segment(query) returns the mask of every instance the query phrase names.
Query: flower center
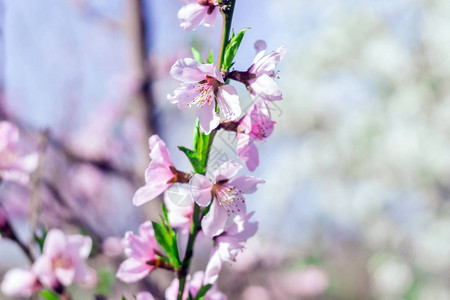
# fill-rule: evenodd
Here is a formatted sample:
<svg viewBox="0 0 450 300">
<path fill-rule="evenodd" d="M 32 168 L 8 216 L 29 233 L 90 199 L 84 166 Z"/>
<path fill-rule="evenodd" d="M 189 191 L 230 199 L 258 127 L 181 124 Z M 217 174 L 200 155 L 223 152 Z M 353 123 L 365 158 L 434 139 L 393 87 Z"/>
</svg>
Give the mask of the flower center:
<svg viewBox="0 0 450 300">
<path fill-rule="evenodd" d="M 261 140 L 267 138 L 269 134 L 268 133 L 269 131 L 266 125 L 267 124 L 259 123 L 258 124 L 254 124 L 252 127 L 252 131 L 251 132 L 254 137 Z"/>
<path fill-rule="evenodd" d="M 72 264 L 70 258 L 66 257 L 68 256 L 60 255 L 52 260 L 52 264 L 53 268 L 58 268 L 67 269 L 71 268 Z"/>
<path fill-rule="evenodd" d="M 233 186 L 216 184 L 213 187 L 212 191 L 219 203 L 221 205 L 229 212 L 236 213 L 240 213 L 240 206 L 246 201 L 242 195 L 242 191 Z"/>
<path fill-rule="evenodd" d="M 197 93 L 198 93 L 197 98 L 193 99 L 192 104 L 197 104 L 199 109 L 203 107 L 205 104 L 209 105 L 216 102 L 214 102 L 215 98 L 214 96 L 219 82 L 215 79 L 207 75 L 206 79 L 200 82 L 196 85 L 193 87 L 195 88 Z"/>
</svg>

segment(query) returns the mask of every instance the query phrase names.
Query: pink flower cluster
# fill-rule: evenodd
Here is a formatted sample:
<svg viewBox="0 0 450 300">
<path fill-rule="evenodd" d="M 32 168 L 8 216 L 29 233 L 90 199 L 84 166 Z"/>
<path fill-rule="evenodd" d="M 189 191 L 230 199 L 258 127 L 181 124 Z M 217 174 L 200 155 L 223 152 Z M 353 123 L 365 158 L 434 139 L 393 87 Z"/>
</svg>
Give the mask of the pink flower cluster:
<svg viewBox="0 0 450 300">
<path fill-rule="evenodd" d="M 86 287 L 94 287 L 97 281 L 96 272 L 85 264 L 85 261 L 88 257 L 92 248 L 92 241 L 90 237 L 79 235 L 72 235 L 66 236 L 63 232 L 58 229 L 53 229 L 48 232 L 44 243 L 42 255 L 36 260 L 30 270 L 19 269 L 15 268 L 10 270 L 5 274 L 1 287 L 2 292 L 6 295 L 14 297 L 29 297 L 44 287 L 56 291 L 61 291 L 62 286 L 69 286 L 76 282 Z"/>
<path fill-rule="evenodd" d="M 0 121 L 0 180 L 10 181 L 22 184 L 27 184 L 31 173 L 36 169 L 38 161 L 38 157 L 37 153 L 25 155 L 20 154 L 17 148 L 20 136 L 18 128 L 12 123 L 5 121 Z"/>
</svg>

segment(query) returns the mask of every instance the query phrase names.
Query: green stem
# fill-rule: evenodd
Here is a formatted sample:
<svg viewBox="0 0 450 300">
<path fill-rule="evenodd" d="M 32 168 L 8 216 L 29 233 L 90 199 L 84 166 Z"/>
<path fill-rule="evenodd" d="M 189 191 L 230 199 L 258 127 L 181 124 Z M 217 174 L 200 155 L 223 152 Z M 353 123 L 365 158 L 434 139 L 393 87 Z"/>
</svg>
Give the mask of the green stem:
<svg viewBox="0 0 450 300">
<path fill-rule="evenodd" d="M 179 281 L 179 286 L 177 299 L 182 300 L 183 294 L 190 265 L 192 259 L 195 240 L 196 237 L 201 228 L 201 224 L 202 216 L 200 207 L 196 204 L 194 206 L 193 219 L 185 254 L 181 267 L 177 274 Z M 236 0 L 229 0 L 225 9 L 222 10 L 223 20 L 224 20 L 222 33 L 220 51 L 217 66 L 221 71 L 225 50 L 229 42 L 233 13 Z M 204 170 L 203 175 L 206 173 L 207 164 L 213 140 L 218 129 L 211 131 L 206 153 L 206 158 L 204 161 L 204 165 L 202 169 Z M 193 134 L 197 135 L 201 134 L 199 130 Z M 198 140 L 199 136 L 193 140 Z"/>
<path fill-rule="evenodd" d="M 220 70 L 221 70 L 225 53 L 225 50 L 229 42 L 233 14 L 236 0 L 229 0 L 226 5 L 226 8 L 222 10 L 223 20 L 223 25 L 221 41 L 220 51 L 217 65 L 219 69 Z"/>
</svg>

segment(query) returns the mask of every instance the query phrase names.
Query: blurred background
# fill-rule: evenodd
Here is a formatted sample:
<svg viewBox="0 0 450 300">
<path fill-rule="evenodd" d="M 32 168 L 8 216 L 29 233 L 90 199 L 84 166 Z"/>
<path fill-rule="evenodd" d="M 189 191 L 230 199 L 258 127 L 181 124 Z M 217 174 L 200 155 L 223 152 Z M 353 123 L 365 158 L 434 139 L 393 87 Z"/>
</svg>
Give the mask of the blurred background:
<svg viewBox="0 0 450 300">
<path fill-rule="evenodd" d="M 284 44 L 288 51 L 278 68 L 284 99 L 270 107 L 277 127 L 266 143 L 258 145 L 261 164 L 252 175 L 264 178 L 267 183 L 246 201 L 259 223 L 259 230 L 235 263 L 222 271 L 218 287 L 231 299 L 369 299 L 450 300 L 450 49 L 450 0 L 237 0 L 233 27 L 236 31 L 249 27 L 236 58 L 236 70 L 247 70 L 254 57 L 253 43 L 260 38 L 266 40 L 269 52 Z M 14 224 L 25 240 L 29 240 L 35 217 L 48 228 L 57 227 L 73 233 L 81 228 L 96 240 L 97 254 L 90 264 L 100 270 L 101 288 L 111 290 L 110 299 L 116 299 L 146 288 L 160 298 L 172 278 L 164 271 L 153 272 L 147 281 L 127 286 L 113 278 L 122 257 L 117 241 L 128 230 L 135 230 L 145 220 L 157 216 L 161 199 L 137 208 L 130 203 L 134 192 L 143 182 L 143 172 L 148 162 L 147 138 L 156 132 L 166 141 L 175 165 L 190 172 L 188 162 L 176 145 L 190 146 L 195 111 L 180 111 L 165 99 L 179 84 L 168 75 L 176 59 L 190 56 L 190 46 L 196 46 L 205 58 L 210 48 L 218 54 L 221 25 L 185 33 L 179 26 L 177 11 L 184 4 L 177 0 L 42 0 L 37 2 L 22 0 L 0 0 L 0 117 L 19 124 L 26 149 L 42 149 L 41 183 L 26 187 L 4 183 L 0 189 L 0 198 Z M 26 259 L 12 242 L 1 240 L 0 245 L 0 274 L 13 267 L 28 265 Z M 233 136 L 218 134 L 212 159 L 235 158 Z M 197 248 L 193 269 L 204 269 L 212 245 L 202 244 Z M 75 299 L 91 299 L 93 292 L 73 289 Z M 244 87 L 237 85 L 243 109 L 250 103 Z M 170 192 L 176 195 L 183 192 L 176 187 Z"/>
</svg>

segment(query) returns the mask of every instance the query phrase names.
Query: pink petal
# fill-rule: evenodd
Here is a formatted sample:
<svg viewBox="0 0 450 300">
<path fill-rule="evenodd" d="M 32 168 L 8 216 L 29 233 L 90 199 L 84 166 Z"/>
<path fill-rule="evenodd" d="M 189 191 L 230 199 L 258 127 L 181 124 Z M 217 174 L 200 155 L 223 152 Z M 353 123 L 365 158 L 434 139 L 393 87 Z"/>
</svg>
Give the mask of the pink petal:
<svg viewBox="0 0 450 300">
<path fill-rule="evenodd" d="M 254 212 L 248 213 L 245 217 L 237 216 L 233 219 L 233 225 L 226 229 L 228 235 L 231 235 L 236 238 L 241 242 L 245 241 L 255 235 L 257 231 L 258 227 L 258 222 L 250 222 L 249 219 L 253 216 Z"/>
<path fill-rule="evenodd" d="M 255 74 L 259 75 L 263 73 L 267 73 L 273 71 L 284 56 L 286 53 L 286 49 L 283 45 L 282 47 L 280 47 L 275 51 L 271 52 L 265 56 L 259 59 L 255 64 L 252 73 L 257 73 Z"/>
<path fill-rule="evenodd" d="M 197 117 L 199 118 L 200 130 L 206 134 L 208 134 L 219 125 L 220 119 L 219 115 L 215 112 L 215 108 L 214 101 L 211 103 L 209 103 L 202 106 L 197 109 Z"/>
<path fill-rule="evenodd" d="M 18 143 L 19 139 L 19 131 L 17 127 L 13 124 L 9 122 L 5 121 L 1 121 L 0 124 L 0 151 L 4 151 L 6 149 L 10 149 L 12 148 Z"/>
<path fill-rule="evenodd" d="M 270 76 L 266 74 L 259 75 L 254 81 L 250 81 L 250 86 L 254 93 L 259 94 L 261 98 L 262 97 L 268 100 L 273 101 L 282 100 L 282 93 L 280 89 L 276 83 Z"/>
<path fill-rule="evenodd" d="M 214 8 L 213 12 L 211 14 L 207 14 L 205 17 L 204 22 L 203 24 L 208 27 L 213 26 L 215 24 L 217 17 L 219 14 L 219 10 L 218 8 Z"/>
<path fill-rule="evenodd" d="M 189 281 L 189 292 L 193 295 L 197 295 L 198 292 L 202 286 L 204 281 L 204 272 L 202 271 L 198 271 L 193 274 L 191 279 Z M 206 296 L 205 299 L 208 299 Z"/>
<path fill-rule="evenodd" d="M 199 90 L 197 85 L 195 84 L 189 83 L 191 84 L 185 84 L 178 88 L 174 91 L 173 95 L 168 95 L 167 98 L 171 103 L 176 103 L 178 104 L 178 108 L 184 110 L 184 109 L 188 109 L 191 107 L 191 103 L 198 97 L 201 91 Z"/>
<path fill-rule="evenodd" d="M 140 293 L 136 294 L 136 300 L 154 300 L 154 297 L 148 292 L 138 292 Z"/>
<path fill-rule="evenodd" d="M 192 197 L 195 202 L 199 205 L 203 207 L 206 207 L 211 202 L 212 196 L 211 191 L 213 184 L 206 176 L 199 174 L 194 174 L 190 181 L 190 188 Z"/>
<path fill-rule="evenodd" d="M 222 180 L 228 179 L 236 175 L 238 172 L 242 167 L 241 165 L 233 161 L 228 161 L 224 163 L 220 166 L 220 167 L 213 172 L 212 175 L 215 179 L 216 183 Z"/>
<path fill-rule="evenodd" d="M 139 226 L 139 236 L 146 245 L 147 249 L 147 254 L 148 252 L 152 252 L 154 251 L 152 250 L 157 248 L 157 244 L 154 231 L 153 226 L 151 221 L 147 221 L 145 222 Z M 154 256 L 152 255 L 147 255 L 147 257 L 151 258 Z"/>
<path fill-rule="evenodd" d="M 165 163 L 159 162 L 156 159 L 155 161 L 151 161 L 145 171 L 145 182 L 150 185 L 157 185 L 166 184 L 167 182 L 168 181 L 174 177 L 174 174 L 171 169 L 170 170 L 171 165 Z"/>
<path fill-rule="evenodd" d="M 159 183 L 161 184 L 153 185 L 146 185 L 138 189 L 135 194 L 132 201 L 135 206 L 139 206 L 142 205 L 147 202 L 152 200 L 158 196 L 170 187 L 173 184 L 167 184 Z"/>
<path fill-rule="evenodd" d="M 96 286 L 98 280 L 97 279 L 97 274 L 95 270 L 91 268 L 88 267 L 84 262 L 80 262 L 75 265 L 75 273 L 74 282 L 81 284 L 84 287 L 88 288 L 92 288 Z"/>
<path fill-rule="evenodd" d="M 40 256 L 34 263 L 32 267 L 32 270 L 34 274 L 38 277 L 40 282 L 45 286 L 51 288 L 57 285 L 57 279 L 54 273 L 53 268 L 52 262 L 51 258 L 50 258 L 46 256 Z"/>
<path fill-rule="evenodd" d="M 218 235 L 222 233 L 225 226 L 228 218 L 228 214 L 224 207 L 220 205 L 218 201 L 214 200 L 211 205 L 209 212 L 206 214 L 202 220 L 202 229 L 206 236 L 210 238 Z"/>
<path fill-rule="evenodd" d="M 218 81 L 222 83 L 224 83 L 224 80 L 222 74 L 218 69 L 216 65 L 212 63 L 208 64 L 201 64 L 200 63 L 199 68 L 205 75 L 212 77 Z"/>
<path fill-rule="evenodd" d="M 87 259 L 89 256 L 92 249 L 92 240 L 90 237 L 81 235 L 71 235 L 67 237 L 68 245 L 68 246 L 73 253 L 74 253 L 79 257 L 83 259 Z"/>
<path fill-rule="evenodd" d="M 257 189 L 258 184 L 261 184 L 266 182 L 262 179 L 250 176 L 239 176 L 234 178 L 233 178 L 227 183 L 230 185 L 235 187 L 241 191 L 243 193 L 249 194 L 250 193 L 254 193 Z"/>
<path fill-rule="evenodd" d="M 256 51 L 256 55 L 252 63 L 252 67 L 250 68 L 250 72 L 253 73 L 252 70 L 256 62 L 257 62 L 264 56 L 267 45 L 265 41 L 263 40 L 258 40 L 254 43 L 254 47 Z"/>
<path fill-rule="evenodd" d="M 74 281 L 75 273 L 75 271 L 72 266 L 71 268 L 55 268 L 54 273 L 55 271 L 55 275 L 59 282 L 64 285 L 67 286 L 71 285 Z"/>
<path fill-rule="evenodd" d="M 217 281 L 220 271 L 222 267 L 222 261 L 218 252 L 217 249 L 213 249 L 213 251 L 205 270 L 205 275 L 203 285 L 209 284 L 213 284 Z"/>
<path fill-rule="evenodd" d="M 174 278 L 170 285 L 167 288 L 165 292 L 165 300 L 177 300 L 177 295 L 179 287 L 179 282 L 178 278 Z M 185 288 L 183 293 L 182 300 L 187 300 L 188 296 L 187 289 Z"/>
<path fill-rule="evenodd" d="M 147 264 L 139 260 L 133 258 L 129 258 L 123 262 L 120 266 L 116 276 L 123 281 L 129 283 L 138 281 L 148 275 L 154 267 Z"/>
<path fill-rule="evenodd" d="M 220 256 L 223 261 L 231 262 L 235 261 L 237 256 L 243 249 L 243 243 L 240 241 L 234 236 L 225 235 L 219 237 L 220 241 L 218 244 L 218 253 L 220 253 Z"/>
<path fill-rule="evenodd" d="M 180 26 L 185 30 L 195 30 L 203 21 L 207 14 L 208 7 L 200 5 L 196 3 L 192 3 L 184 6 L 179 10 L 178 14 L 178 18 L 181 22 Z"/>
<path fill-rule="evenodd" d="M 51 258 L 59 255 L 66 252 L 67 242 L 66 237 L 62 231 L 58 229 L 51 229 L 48 233 L 45 239 L 43 250 L 44 255 L 45 255 Z"/>
<path fill-rule="evenodd" d="M 156 246 L 154 241 L 149 241 L 149 239 L 144 237 L 134 235 L 134 232 L 128 231 L 125 236 L 122 240 L 122 246 L 126 255 L 132 257 L 145 263 L 145 262 L 154 258 L 154 250 Z"/>
<path fill-rule="evenodd" d="M 164 142 L 157 134 L 153 135 L 149 138 L 150 157 L 153 161 L 158 162 L 165 165 L 173 165 L 170 159 L 170 156 L 168 151 Z"/>
<path fill-rule="evenodd" d="M 249 170 L 253 172 L 259 164 L 259 156 L 258 151 L 254 143 L 250 141 L 250 137 L 248 135 L 242 134 L 238 134 L 237 137 L 237 150 L 238 156 L 240 159 L 246 166 Z"/>
<path fill-rule="evenodd" d="M 170 71 L 171 76 L 175 79 L 181 81 L 185 83 L 197 83 L 205 79 L 206 77 L 204 73 L 200 68 L 201 64 L 197 61 L 191 58 L 187 58 L 183 59 L 180 59 L 175 62 Z"/>
<path fill-rule="evenodd" d="M 1 287 L 2 292 L 7 296 L 14 297 L 22 297 L 27 298 L 31 297 L 34 292 L 36 292 L 39 286 L 36 276 L 31 272 L 26 270 L 18 269 L 12 269 L 7 271 L 3 278 L 2 282 Z"/>
<path fill-rule="evenodd" d="M 218 88 L 217 100 L 220 110 L 223 114 L 227 120 L 234 120 L 238 118 L 241 114 L 241 108 L 239 102 L 239 97 L 237 92 L 235 88 L 231 85 L 225 85 Z"/>
</svg>

